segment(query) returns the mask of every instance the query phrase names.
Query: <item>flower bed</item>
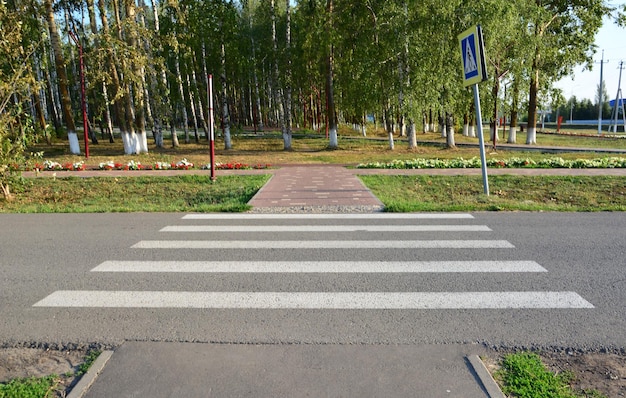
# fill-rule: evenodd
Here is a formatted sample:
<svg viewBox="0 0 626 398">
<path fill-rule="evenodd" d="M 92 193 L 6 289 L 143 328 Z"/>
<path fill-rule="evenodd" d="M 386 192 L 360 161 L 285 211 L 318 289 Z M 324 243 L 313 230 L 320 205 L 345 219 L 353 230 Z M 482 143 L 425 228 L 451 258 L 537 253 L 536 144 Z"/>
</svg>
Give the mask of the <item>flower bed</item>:
<svg viewBox="0 0 626 398">
<path fill-rule="evenodd" d="M 126 163 L 116 162 L 112 160 L 100 163 L 95 169 L 102 170 L 188 170 L 197 168 L 194 164 L 186 159 L 176 162 L 155 162 L 152 164 L 143 164 L 138 161 L 132 160 Z M 33 168 L 26 168 L 26 170 L 49 171 L 82 171 L 87 169 L 84 161 L 73 163 L 60 163 L 47 160 L 42 163 L 37 163 Z M 215 168 L 219 170 L 236 170 L 259 169 L 266 169 L 272 166 L 269 164 L 257 164 L 252 166 L 242 163 L 237 162 L 233 163 L 216 163 Z M 210 164 L 200 166 L 201 170 L 208 170 L 212 167 Z M 16 170 L 20 168 L 15 165 Z"/>
<path fill-rule="evenodd" d="M 112 161 L 100 163 L 99 168 L 101 170 L 169 170 L 173 169 L 178 170 L 186 170 L 194 168 L 194 164 L 190 162 L 185 159 L 175 163 L 160 162 L 156 162 L 150 165 L 144 165 L 139 162 L 131 161 L 125 164 L 120 163 L 116 163 Z"/>
<path fill-rule="evenodd" d="M 83 161 L 73 163 L 69 163 L 59 164 L 61 163 L 46 160 L 42 163 L 37 163 L 33 168 L 34 170 L 43 171 L 61 171 L 65 170 L 70 171 L 82 171 L 86 169 L 85 165 Z"/>
<path fill-rule="evenodd" d="M 220 170 L 236 170 L 259 169 L 266 169 L 272 166 L 269 164 L 259 164 L 251 166 L 246 164 L 240 163 L 219 163 L 219 162 L 215 164 L 215 169 Z M 208 164 L 203 166 L 202 165 L 202 169 L 210 169 L 212 165 Z"/>
<path fill-rule="evenodd" d="M 626 168 L 626 158 L 614 157 L 590 159 L 584 159 L 566 160 L 558 157 L 554 158 L 543 159 L 538 161 L 528 158 L 488 159 L 487 166 L 494 168 Z M 376 162 L 361 164 L 357 165 L 357 168 L 388 169 L 424 169 L 447 168 L 481 168 L 481 161 L 477 156 L 469 159 L 460 158 L 450 159 L 428 159 L 396 160 L 384 163 Z"/>
</svg>

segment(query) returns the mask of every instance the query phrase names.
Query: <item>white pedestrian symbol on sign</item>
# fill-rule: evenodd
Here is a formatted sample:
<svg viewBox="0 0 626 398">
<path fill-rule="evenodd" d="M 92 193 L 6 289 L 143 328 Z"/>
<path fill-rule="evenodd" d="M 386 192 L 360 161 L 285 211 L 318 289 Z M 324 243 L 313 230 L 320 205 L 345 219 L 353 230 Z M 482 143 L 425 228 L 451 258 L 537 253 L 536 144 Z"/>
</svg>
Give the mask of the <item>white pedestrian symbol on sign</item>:
<svg viewBox="0 0 626 398">
<path fill-rule="evenodd" d="M 477 71 L 478 67 L 473 53 L 471 47 L 469 40 L 468 41 L 467 39 L 465 49 L 466 47 L 465 56 L 465 74 L 468 75 L 472 73 Z"/>
</svg>

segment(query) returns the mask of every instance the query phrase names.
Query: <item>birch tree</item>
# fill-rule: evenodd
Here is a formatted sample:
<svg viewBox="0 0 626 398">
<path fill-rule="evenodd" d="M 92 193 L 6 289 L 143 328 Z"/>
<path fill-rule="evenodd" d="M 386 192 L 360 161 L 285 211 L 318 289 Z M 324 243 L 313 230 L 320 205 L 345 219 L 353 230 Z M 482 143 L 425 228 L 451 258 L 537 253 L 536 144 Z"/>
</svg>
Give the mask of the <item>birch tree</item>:
<svg viewBox="0 0 626 398">
<path fill-rule="evenodd" d="M 531 69 L 528 106 L 528 128 L 526 144 L 536 144 L 537 110 L 541 84 L 540 78 L 543 74 L 545 81 L 549 83 L 571 73 L 573 67 L 582 63 L 591 63 L 594 50 L 594 41 L 597 33 L 602 24 L 602 18 L 610 13 L 611 9 L 604 0 L 580 0 L 573 2 L 562 0 L 536 0 L 532 11 L 528 13 L 528 33 L 535 50 L 531 52 Z"/>
<path fill-rule="evenodd" d="M 33 131 L 28 131 L 24 121 L 28 118 L 23 106 L 31 91 L 39 90 L 32 67 L 32 57 L 39 43 L 28 40 L 27 25 L 20 22 L 24 10 L 7 7 L 6 2 L 0 2 L 0 190 L 5 200 L 10 200 L 14 197 L 11 192 L 10 185 L 19 172 L 13 165 L 22 163 L 24 159 L 24 149 L 33 137 Z"/>
<path fill-rule="evenodd" d="M 56 74 L 60 97 L 63 117 L 67 131 L 70 149 L 71 154 L 80 154 L 80 150 L 72 108 L 67 75 L 65 67 L 66 61 L 61 43 L 61 39 L 58 31 L 53 8 L 52 0 L 43 0 L 47 25 L 54 57 Z"/>
</svg>

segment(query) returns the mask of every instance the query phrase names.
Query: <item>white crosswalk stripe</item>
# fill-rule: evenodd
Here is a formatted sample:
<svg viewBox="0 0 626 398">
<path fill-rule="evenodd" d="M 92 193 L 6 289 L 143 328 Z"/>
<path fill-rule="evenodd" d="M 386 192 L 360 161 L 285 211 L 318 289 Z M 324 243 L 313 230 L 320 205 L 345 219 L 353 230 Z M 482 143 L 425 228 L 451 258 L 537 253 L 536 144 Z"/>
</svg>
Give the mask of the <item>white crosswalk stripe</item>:
<svg viewBox="0 0 626 398">
<path fill-rule="evenodd" d="M 317 261 L 107 261 L 94 268 L 92 272 L 128 272 L 181 273 L 490 273 L 533 272 L 547 272 L 547 270 L 535 262 L 531 261 L 422 261 L 403 262 L 395 261 L 362 262 L 334 261 L 321 262 Z"/>
<path fill-rule="evenodd" d="M 184 226 L 168 226 L 161 229 L 160 232 L 487 232 L 492 230 L 489 227 L 481 225 L 369 225 L 365 226 L 361 225 L 341 225 L 321 226 L 317 225 L 279 226 L 218 226 L 196 225 L 186 225 Z"/>
<path fill-rule="evenodd" d="M 365 274 L 375 274 L 371 278 L 381 278 L 389 274 L 461 274 L 548 273 L 546 269 L 534 261 L 512 260 L 498 260 L 378 261 L 354 261 L 345 259 L 333 261 L 287 260 L 267 261 L 263 257 L 273 249 L 287 249 L 298 259 L 303 257 L 298 250 L 358 249 L 383 251 L 393 249 L 444 249 L 442 256 L 461 250 L 506 249 L 499 254 L 507 253 L 516 246 L 505 240 L 471 239 L 429 239 L 411 239 L 408 233 L 427 234 L 458 232 L 479 233 L 493 231 L 486 225 L 434 225 L 428 220 L 462 219 L 471 220 L 474 216 L 467 214 L 376 214 L 187 214 L 182 220 L 205 220 L 207 225 L 186 225 L 166 226 L 159 231 L 165 233 L 205 233 L 203 239 L 153 240 L 141 240 L 130 247 L 137 250 L 151 250 L 198 249 L 211 250 L 234 249 L 238 255 L 252 257 L 246 260 L 232 261 L 134 261 L 112 260 L 106 261 L 92 269 L 92 273 L 134 273 L 161 274 L 165 273 L 228 274 L 235 278 L 248 274 L 288 274 L 292 275 L 323 274 L 333 278 L 342 274 L 344 278 Z M 331 310 L 336 309 L 369 310 L 390 309 L 402 310 L 467 309 L 586 309 L 595 307 L 576 293 L 568 291 L 488 291 L 412 292 L 403 287 L 395 291 L 324 291 L 220 291 L 208 292 L 196 291 L 64 290 L 56 291 L 33 305 L 37 307 L 154 308 Z M 322 233 L 339 232 L 352 233 L 351 237 L 360 239 L 324 240 L 283 240 L 273 233 L 316 232 Z M 307 221 L 340 219 L 355 225 L 312 225 Z M 244 240 L 249 232 L 269 233 L 267 240 Z M 394 240 L 385 235 L 395 232 L 405 233 L 402 240 Z M 361 232 L 377 232 L 376 239 L 364 240 Z M 380 220 L 405 220 L 396 225 L 380 224 Z M 225 232 L 237 234 L 237 239 L 225 239 L 221 234 Z M 241 225 L 243 220 L 254 221 L 254 225 Z M 279 221 L 286 225 L 272 225 L 270 221 Z M 351 250 L 337 252 L 347 257 Z"/>
<path fill-rule="evenodd" d="M 406 220 L 424 220 L 433 219 L 437 220 L 444 219 L 471 219 L 475 218 L 471 214 L 457 213 L 379 213 L 347 214 L 326 213 L 312 214 L 236 214 L 227 214 L 217 213 L 207 214 L 204 213 L 200 214 L 189 214 L 182 217 L 183 220 L 281 220 L 285 219 L 306 220 L 318 219 L 343 220 L 349 219 L 356 220 L 371 220 L 382 219 L 389 220 L 393 219 Z"/>
<path fill-rule="evenodd" d="M 591 304 L 574 292 L 426 292 L 409 293 L 387 292 L 380 293 L 344 292 L 323 293 L 295 292 L 278 293 L 274 292 L 195 292 L 131 291 L 57 291 L 34 305 L 36 307 L 98 307 L 121 308 L 191 308 L 214 309 L 522 309 L 571 308 L 594 308 Z"/>
<path fill-rule="evenodd" d="M 136 243 L 132 248 L 145 249 L 360 249 L 483 249 L 514 248 L 512 244 L 503 240 L 423 240 L 389 241 L 369 240 L 365 241 L 357 240 L 318 241 L 318 240 L 309 241 L 293 240 L 276 241 L 266 240 L 259 241 L 237 240 L 218 241 L 198 240 L 147 240 Z"/>
</svg>

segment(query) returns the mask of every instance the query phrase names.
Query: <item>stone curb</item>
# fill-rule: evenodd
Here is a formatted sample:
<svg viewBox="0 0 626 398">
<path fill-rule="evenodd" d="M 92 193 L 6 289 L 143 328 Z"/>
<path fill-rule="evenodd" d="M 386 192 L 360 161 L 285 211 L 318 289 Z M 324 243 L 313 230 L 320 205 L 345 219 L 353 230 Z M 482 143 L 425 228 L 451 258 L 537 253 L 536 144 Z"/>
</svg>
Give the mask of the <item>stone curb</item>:
<svg viewBox="0 0 626 398">
<path fill-rule="evenodd" d="M 66 398 L 82 398 L 93 384 L 96 380 L 99 375 L 103 370 L 106 364 L 112 356 L 113 352 L 108 350 L 102 352 L 90 367 L 86 373 L 81 377 L 79 381 L 70 392 Z"/>
<path fill-rule="evenodd" d="M 483 387 L 488 395 L 489 398 L 506 398 L 482 361 L 478 355 L 471 355 L 467 357 L 467 358 L 474 371 Z"/>
</svg>

